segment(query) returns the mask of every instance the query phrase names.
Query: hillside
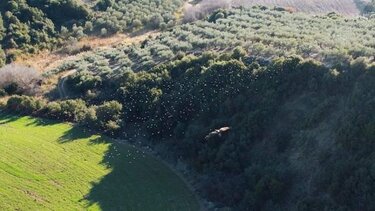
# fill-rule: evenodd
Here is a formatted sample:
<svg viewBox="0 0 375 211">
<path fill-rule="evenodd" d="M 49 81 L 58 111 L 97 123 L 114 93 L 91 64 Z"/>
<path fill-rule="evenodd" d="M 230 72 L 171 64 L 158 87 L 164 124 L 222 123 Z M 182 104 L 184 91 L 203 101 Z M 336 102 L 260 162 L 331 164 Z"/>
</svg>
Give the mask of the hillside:
<svg viewBox="0 0 375 211">
<path fill-rule="evenodd" d="M 0 114 L 0 178 L 0 184 L 2 188 L 0 192 L 0 210 L 7 210 L 140 210 L 198 210 L 199 206 L 195 198 L 181 179 L 177 176 L 167 167 L 159 161 L 143 152 L 125 144 L 117 144 L 97 135 L 90 135 L 79 128 L 73 128 L 71 125 L 38 119 Z"/>
<path fill-rule="evenodd" d="M 375 23 L 372 19 L 362 18 L 347 18 L 333 14 L 329 15 L 315 16 L 303 14 L 292 14 L 286 11 L 278 11 L 273 9 L 254 7 L 255 8 L 233 9 L 214 13 L 207 19 L 177 26 L 170 30 L 162 33 L 155 38 L 145 40 L 141 45 L 120 45 L 110 49 L 96 51 L 85 55 L 84 59 L 80 59 L 75 62 L 71 61 L 51 71 L 52 74 L 71 68 L 75 68 L 95 74 L 101 74 L 102 69 L 106 72 L 117 75 L 124 71 L 130 70 L 137 71 L 150 69 L 152 66 L 169 61 L 182 56 L 192 54 L 200 54 L 207 51 L 225 52 L 240 46 L 251 55 L 269 60 L 280 56 L 299 55 L 305 58 L 312 58 L 331 66 L 338 65 L 346 65 L 352 60 L 362 56 L 372 59 L 375 54 L 375 47 L 373 39 Z"/>
<path fill-rule="evenodd" d="M 269 62 L 249 57 L 243 49 L 237 48 L 228 54 L 211 52 L 198 56 L 188 56 L 176 61 L 144 71 L 136 72 L 128 71 L 116 76 L 104 74 L 99 77 L 84 71 L 71 76 L 67 81 L 75 95 L 69 100 L 48 101 L 44 99 L 22 96 L 12 96 L 3 109 L 14 112 L 76 122 L 82 125 L 114 136 L 127 137 L 129 126 L 133 125 L 139 130 L 138 135 L 148 137 L 146 143 L 156 147 L 161 155 L 173 160 L 183 160 L 196 179 L 195 187 L 204 199 L 214 203 L 215 207 L 230 207 L 236 210 L 247 210 L 251 208 L 258 210 L 312 210 L 317 206 L 323 209 L 372 210 L 375 206 L 370 199 L 374 197 L 373 163 L 374 149 L 373 140 L 374 110 L 374 63 L 363 58 L 356 59 L 347 66 L 330 68 L 314 60 L 306 60 L 295 56 L 275 59 Z M 355 202 L 361 200 L 361 205 Z"/>
<path fill-rule="evenodd" d="M 301 211 L 326 210 L 375 210 L 375 132 L 375 10 L 375 1 L 333 1 L 267 0 L 251 1 L 209 0 L 185 2 L 181 0 L 100 0 L 94 1 L 72 0 L 43 0 L 44 5 L 32 0 L 17 0 L 18 6 L 11 0 L 5 4 L 13 10 L 3 20 L 14 20 L 15 25 L 4 22 L 6 38 L 32 36 L 35 30 L 45 37 L 38 41 L 18 39 L 20 45 L 4 48 L 8 62 L 13 63 L 0 68 L 0 108 L 4 113 L 0 126 L 0 143 L 12 139 L 11 145 L 0 145 L 0 150 L 15 152 L 16 156 L 4 156 L 5 161 L 0 160 L 0 167 L 18 176 L 23 174 L 36 180 L 40 186 L 32 186 L 31 194 L 39 205 L 26 200 L 22 206 L 53 206 L 47 202 L 57 200 L 58 192 L 44 193 L 49 187 L 42 178 L 60 176 L 70 185 L 70 174 L 82 179 L 78 188 L 66 186 L 79 195 L 62 195 L 68 199 L 63 205 L 75 209 L 91 208 L 101 210 L 180 210 L 179 206 L 188 210 L 198 210 L 194 195 L 200 200 L 203 210 L 214 211 L 220 210 Z M 169 164 L 176 171 L 187 177 L 194 194 L 190 193 L 179 178 L 157 160 L 145 154 L 138 154 L 128 145 L 123 146 L 115 140 L 125 140 L 147 148 Z M 43 162 L 27 149 L 35 149 L 35 155 L 39 152 L 34 144 L 38 144 L 42 157 L 62 156 L 56 167 L 47 159 L 47 164 L 55 173 L 43 168 L 34 175 L 33 165 L 19 157 L 18 151 L 26 154 L 37 162 Z M 72 11 L 83 9 L 88 13 L 84 18 L 73 18 L 70 14 L 57 21 L 48 8 L 73 6 Z M 12 182 L 5 184 L 7 189 L 0 192 L 13 201 L 12 193 L 22 194 L 10 184 L 28 186 L 8 174 L 3 177 Z M 43 22 L 51 23 L 45 30 L 54 29 L 56 33 L 50 34 L 36 29 Z M 93 131 L 115 139 L 89 135 L 75 130 Z M 26 21 L 20 11 L 29 11 L 33 21 Z M 67 174 L 59 173 L 60 167 L 70 163 Z M 93 163 L 81 159 L 81 155 L 93 158 Z M 31 116 L 48 120 L 18 117 L 13 115 Z M 52 156 L 42 145 L 51 147 Z M 7 206 L 0 198 L 0 208 Z M 56 122 L 72 122 L 74 126 Z M 31 139 L 30 143 L 24 140 L 26 135 Z M 157 207 L 157 201 L 166 203 Z M 64 21 L 68 16 L 74 21 Z M 9 162 L 2 167 L 1 162 Z"/>
<path fill-rule="evenodd" d="M 155 2 L 150 0 L 146 0 L 130 1 L 126 0 L 118 1 L 108 1 L 104 0 L 96 1 L 83 2 L 79 0 L 45 0 L 41 1 L 29 0 L 0 1 L 0 66 L 3 66 L 4 62 L 10 63 L 22 54 L 29 53 L 34 53 L 44 49 L 52 50 L 61 47 L 66 44 L 77 41 L 88 36 L 105 37 L 120 32 L 136 32 L 144 30 L 163 29 L 174 26 L 177 22 L 178 16 L 182 7 L 183 0 L 163 0 Z"/>
<path fill-rule="evenodd" d="M 68 62 L 78 60 L 95 51 L 112 49 L 113 46 L 128 45 L 134 45 L 138 44 L 151 37 L 157 36 L 160 33 L 156 31 L 149 31 L 135 36 L 131 34 L 116 34 L 106 37 L 94 37 L 92 36 L 83 38 L 78 41 L 69 44 L 62 48 L 54 50 L 44 50 L 34 54 L 24 54 L 17 57 L 13 63 L 25 66 L 29 66 L 33 68 L 42 73 L 43 72 L 57 68 L 61 65 Z M 86 47 L 85 46 L 89 49 L 86 50 L 80 50 Z"/>
</svg>

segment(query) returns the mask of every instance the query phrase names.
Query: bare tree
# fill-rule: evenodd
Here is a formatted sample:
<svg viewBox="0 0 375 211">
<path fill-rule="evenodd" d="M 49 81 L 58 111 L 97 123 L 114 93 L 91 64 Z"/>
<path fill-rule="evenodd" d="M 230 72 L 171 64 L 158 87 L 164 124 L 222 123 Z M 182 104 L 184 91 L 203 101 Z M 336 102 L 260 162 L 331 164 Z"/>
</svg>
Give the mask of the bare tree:
<svg viewBox="0 0 375 211">
<path fill-rule="evenodd" d="M 30 95 L 35 94 L 38 92 L 42 82 L 42 78 L 40 74 L 36 70 L 32 68 L 14 64 L 10 64 L 0 68 L 0 88 L 5 89 L 10 89 L 12 86 L 12 92 L 17 93 L 26 94 Z"/>
<path fill-rule="evenodd" d="M 198 3 L 194 4 L 191 2 L 186 3 L 184 7 L 184 21 L 188 22 L 203 18 L 204 16 L 213 11 L 220 8 L 228 8 L 232 7 L 232 0 L 203 0 Z"/>
</svg>

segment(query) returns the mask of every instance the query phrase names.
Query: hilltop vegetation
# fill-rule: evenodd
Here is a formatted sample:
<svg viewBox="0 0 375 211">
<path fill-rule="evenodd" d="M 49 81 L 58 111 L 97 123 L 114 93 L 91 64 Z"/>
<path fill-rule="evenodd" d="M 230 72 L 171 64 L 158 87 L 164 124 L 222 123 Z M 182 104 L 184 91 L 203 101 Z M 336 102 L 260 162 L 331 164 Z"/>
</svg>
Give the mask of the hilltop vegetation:
<svg viewBox="0 0 375 211">
<path fill-rule="evenodd" d="M 177 20 L 176 14 L 182 5 L 183 0 L 176 0 L 172 1 L 164 0 L 156 1 L 146 0 L 130 1 L 126 0 L 120 1 L 103 0 L 94 2 L 90 4 L 77 0 L 5 0 L 0 3 L 0 43 L 2 47 L 6 52 L 6 60 L 3 50 L 0 51 L 0 66 L 4 65 L 5 60 L 11 63 L 19 53 L 34 53 L 40 49 L 52 49 L 60 46 L 68 41 L 74 41 L 88 35 L 93 35 L 106 36 L 118 32 L 131 32 L 141 30 L 146 28 L 151 29 L 163 29 L 173 26 Z"/>
<path fill-rule="evenodd" d="M 67 42 L 73 42 L 88 35 L 105 36 L 118 32 L 133 32 L 145 29 L 159 29 L 164 30 L 169 29 L 177 23 L 182 13 L 183 0 L 169 0 L 154 1 L 144 0 L 130 1 L 126 0 L 120 1 L 103 0 L 86 3 L 77 0 L 57 1 L 45 0 L 41 1 L 25 0 L 17 0 L 15 1 L 4 1 L 0 3 L 0 37 L 2 48 L 6 51 L 6 55 L 1 50 L 0 55 L 1 67 L 5 61 L 12 62 L 18 54 L 26 52 L 33 53 L 40 49 L 46 48 L 50 49 L 58 47 Z M 157 43 L 167 47 L 159 46 L 158 50 L 162 50 L 164 54 L 160 56 L 167 57 L 171 55 L 169 51 L 165 52 L 169 47 L 175 53 L 179 51 L 194 50 L 215 44 L 220 48 L 227 48 L 235 43 L 224 44 L 234 36 L 242 42 L 237 44 L 246 44 L 249 40 L 253 42 L 257 37 L 245 39 L 239 35 L 245 33 L 248 27 L 259 24 L 262 29 L 269 26 L 261 24 L 273 24 L 269 22 L 274 21 L 275 27 L 301 25 L 305 21 L 310 21 L 311 17 L 302 14 L 289 16 L 285 14 L 270 12 L 265 13 L 253 9 L 240 12 L 232 10 L 227 21 L 223 20 L 213 26 L 204 22 L 193 24 L 193 29 L 188 25 L 174 29 L 172 35 L 164 34 L 164 40 L 172 39 L 171 43 Z M 347 28 L 355 25 L 356 21 L 345 24 L 346 18 L 337 16 L 338 25 L 333 21 L 322 20 L 318 18 L 314 20 L 317 24 L 313 28 L 331 33 L 330 28 L 337 34 L 345 33 Z M 370 14 L 373 8 L 373 3 L 363 3 L 362 7 L 365 14 Z M 205 30 L 204 40 L 195 44 L 194 39 L 200 39 L 195 36 L 200 31 Z M 261 32 L 254 33 L 261 38 L 265 35 L 282 38 L 282 35 L 273 35 L 266 31 L 266 35 Z M 220 41 L 214 33 L 221 31 L 226 32 Z M 228 25 L 229 22 L 239 22 L 244 23 L 245 21 L 249 23 L 238 25 Z M 367 42 L 366 37 L 360 37 L 359 42 Z M 361 34 L 354 33 L 344 37 L 354 37 Z M 288 45 L 299 41 L 286 40 Z M 233 5 L 245 5 L 240 2 L 233 2 Z M 361 20 L 356 20 L 361 22 L 359 28 L 365 29 Z M 324 34 L 324 38 L 332 38 L 330 34 Z M 188 40 L 183 37 L 190 33 Z M 271 44 L 266 41 L 261 42 L 266 45 Z M 258 21 L 259 18 L 264 19 L 268 21 Z M 255 13 L 248 17 L 247 13 Z M 284 32 L 288 29 L 280 28 Z M 173 43 L 176 39 L 180 43 Z M 338 50 L 352 50 L 346 48 Z M 284 19 L 279 21 L 278 16 Z M 340 26 L 337 30 L 334 26 Z M 337 43 L 342 41 L 338 39 Z M 170 46 L 176 44 L 176 47 Z M 310 31 L 302 31 L 308 33 Z"/>
<path fill-rule="evenodd" d="M 87 8 L 79 4 L 75 0 L 61 1 L 54 1 L 46 0 L 42 1 L 24 0 L 7 0 L 0 3 L 0 32 L 0 43 L 7 52 L 7 62 L 13 61 L 18 53 L 23 52 L 35 53 L 38 49 L 51 48 L 60 43 L 59 36 L 60 27 L 65 26 L 72 26 L 72 24 L 82 22 L 89 17 L 89 12 Z"/>
<path fill-rule="evenodd" d="M 138 0 L 134 1 L 128 0 L 121 0 L 117 1 L 111 0 L 99 0 L 94 8 L 99 11 L 93 20 L 94 26 L 100 30 L 105 29 L 108 33 L 121 32 L 132 30 L 138 30 L 143 28 L 156 29 L 165 29 L 168 27 L 174 26 L 177 21 L 177 15 L 183 4 L 184 0 Z"/>
<path fill-rule="evenodd" d="M 38 1 L 30 0 L 17 0 L 13 1 L 8 0 L 0 2 L 0 43 L 5 51 L 0 50 L 0 66 L 4 65 L 4 61 L 10 62 L 14 61 L 16 56 L 24 52 L 33 53 L 43 48 L 52 49 L 58 47 L 67 42 L 73 42 L 82 38 L 88 35 L 101 36 L 105 36 L 120 32 L 132 32 L 139 31 L 143 29 L 158 29 L 165 30 L 171 28 L 178 23 L 182 13 L 183 0 L 162 0 L 158 1 L 142 0 L 132 1 L 124 0 L 118 1 L 108 0 L 92 1 L 86 2 L 78 0 L 59 0 L 55 1 L 49 0 Z M 345 7 L 338 6 L 338 8 L 329 9 L 331 5 L 338 5 L 331 3 L 323 6 L 316 2 L 309 2 L 308 6 L 300 5 L 301 7 L 306 8 L 310 11 L 315 11 L 315 9 L 310 7 L 324 8 L 328 11 L 345 11 Z M 373 12 L 374 6 L 373 2 L 366 3 L 359 1 L 359 6 L 365 14 L 369 15 Z M 281 6 L 289 6 L 298 8 L 299 3 L 295 2 L 286 2 L 282 3 L 272 3 L 272 5 Z M 235 6 L 251 5 L 255 3 L 247 2 L 235 1 L 230 3 Z M 339 29 L 338 33 L 343 32 L 344 27 Z M 268 5 L 271 2 L 262 2 Z M 270 18 L 261 16 L 258 18 Z M 183 28 L 179 30 L 191 30 Z M 303 19 L 307 17 L 299 17 Z M 289 17 L 282 16 L 288 19 Z M 233 21 L 239 21 L 235 19 Z"/>
<path fill-rule="evenodd" d="M 339 65 L 346 66 L 354 59 L 361 57 L 366 57 L 372 59 L 375 54 L 374 35 L 375 22 L 371 19 L 363 18 L 348 18 L 334 14 L 319 16 L 314 16 L 302 14 L 292 14 L 286 11 L 280 11 L 263 7 L 255 7 L 248 9 L 235 9 L 224 11 L 219 10 L 211 15 L 205 20 L 177 26 L 153 39 L 146 40 L 141 45 L 121 46 L 107 50 L 87 54 L 84 59 L 67 63 L 51 72 L 51 74 L 73 68 L 95 74 L 121 74 L 127 70 L 137 71 L 150 69 L 152 66 L 190 54 L 200 54 L 206 51 L 228 51 L 240 45 L 246 52 L 255 57 L 261 57 L 266 60 L 282 56 L 299 55 L 305 58 L 312 58 L 331 66 Z"/>
</svg>

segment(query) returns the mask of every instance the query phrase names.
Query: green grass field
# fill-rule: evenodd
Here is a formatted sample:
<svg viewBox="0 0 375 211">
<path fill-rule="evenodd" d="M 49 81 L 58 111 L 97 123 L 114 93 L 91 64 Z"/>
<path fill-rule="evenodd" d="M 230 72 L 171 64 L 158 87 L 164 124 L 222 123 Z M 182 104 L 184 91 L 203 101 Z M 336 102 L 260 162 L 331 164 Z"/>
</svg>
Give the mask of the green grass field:
<svg viewBox="0 0 375 211">
<path fill-rule="evenodd" d="M 131 146 L 112 143 L 97 135 L 88 135 L 79 128 L 72 127 L 72 125 L 27 117 L 19 117 L 0 114 L 0 210 L 130 210 L 156 210 L 199 210 L 198 202 L 182 180 L 160 161 L 139 151 Z"/>
</svg>

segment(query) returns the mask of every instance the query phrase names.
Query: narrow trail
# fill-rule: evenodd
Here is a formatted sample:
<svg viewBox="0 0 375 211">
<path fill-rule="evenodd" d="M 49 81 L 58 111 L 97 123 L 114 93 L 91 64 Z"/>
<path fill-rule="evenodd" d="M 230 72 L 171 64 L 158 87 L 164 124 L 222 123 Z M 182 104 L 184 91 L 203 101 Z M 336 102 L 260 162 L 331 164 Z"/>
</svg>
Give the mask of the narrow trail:
<svg viewBox="0 0 375 211">
<path fill-rule="evenodd" d="M 61 76 L 57 85 L 57 89 L 60 97 L 60 99 L 65 99 L 68 95 L 67 96 L 67 91 L 65 87 L 66 81 L 68 76 L 69 76 L 77 72 L 77 70 L 73 69 L 75 70 L 71 70 L 67 72 L 62 76 Z"/>
<path fill-rule="evenodd" d="M 83 57 L 88 54 L 98 50 L 110 49 L 120 45 L 129 45 L 139 43 L 151 37 L 155 37 L 161 33 L 157 31 L 149 31 L 138 34 L 116 34 L 112 36 L 104 38 L 96 37 L 86 37 L 79 41 L 78 45 L 88 45 L 92 47 L 92 50 L 79 53 L 74 55 L 62 54 L 57 51 L 52 52 L 47 50 L 31 55 L 25 55 L 17 58 L 15 63 L 35 68 L 37 70 L 42 73 L 47 72 L 57 67 L 66 62 L 77 60 Z M 58 74 L 51 77 L 52 83 L 45 86 L 45 90 L 50 90 L 56 88 L 60 98 L 63 99 L 68 97 L 68 92 L 66 88 L 66 81 L 68 76 L 73 74 L 78 70 L 73 70 L 66 72 L 62 75 Z"/>
</svg>

